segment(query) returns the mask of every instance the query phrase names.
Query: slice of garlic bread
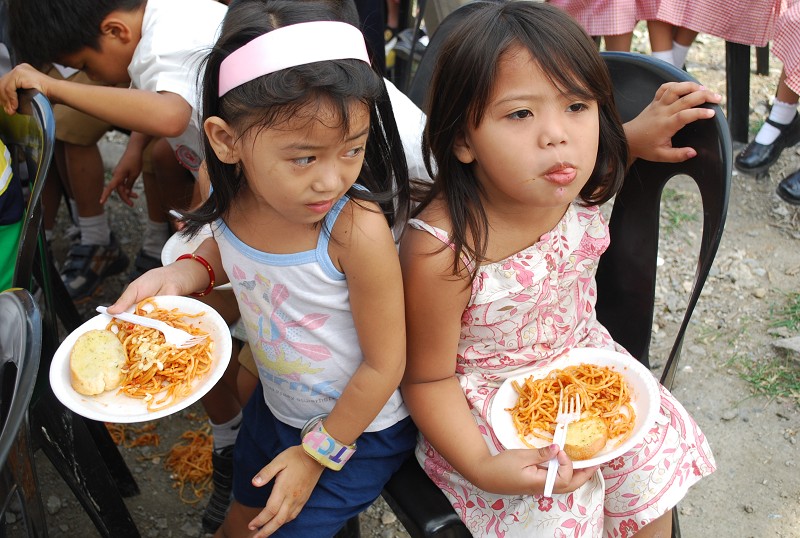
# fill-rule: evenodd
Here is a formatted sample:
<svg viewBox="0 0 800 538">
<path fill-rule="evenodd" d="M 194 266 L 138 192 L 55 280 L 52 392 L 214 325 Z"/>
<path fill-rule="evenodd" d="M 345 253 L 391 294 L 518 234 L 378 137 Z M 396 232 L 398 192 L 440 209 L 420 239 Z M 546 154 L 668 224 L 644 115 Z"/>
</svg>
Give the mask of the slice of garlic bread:
<svg viewBox="0 0 800 538">
<path fill-rule="evenodd" d="M 78 393 L 86 395 L 96 395 L 119 386 L 123 378 L 122 368 L 126 365 L 126 353 L 123 345 L 112 331 L 105 330 L 90 330 L 79 337 L 76 341 L 70 354 L 70 369 L 71 385 Z"/>
<path fill-rule="evenodd" d="M 591 458 L 598 452 L 604 448 L 608 439 L 608 429 L 604 421 L 598 416 L 584 418 L 568 425 L 564 450 L 572 460 L 585 460 Z"/>
</svg>

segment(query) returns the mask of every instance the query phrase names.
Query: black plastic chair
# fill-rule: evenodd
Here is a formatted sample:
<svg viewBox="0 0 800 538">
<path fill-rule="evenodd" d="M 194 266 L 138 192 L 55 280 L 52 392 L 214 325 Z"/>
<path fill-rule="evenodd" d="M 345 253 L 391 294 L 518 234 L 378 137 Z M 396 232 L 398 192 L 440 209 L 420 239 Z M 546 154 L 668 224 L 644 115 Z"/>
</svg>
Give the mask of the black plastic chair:
<svg viewBox="0 0 800 538">
<path fill-rule="evenodd" d="M 649 368 L 649 350 L 655 299 L 655 285 L 661 194 L 665 184 L 676 175 L 685 174 L 695 180 L 701 194 L 703 210 L 703 232 L 693 287 L 687 303 L 686 311 L 660 380 L 667 388 L 671 387 L 677 367 L 686 329 L 718 248 L 726 219 L 731 177 L 732 153 L 730 132 L 722 110 L 717 105 L 705 105 L 717 111 L 714 119 L 695 122 L 682 129 L 673 139 L 675 146 L 693 146 L 699 155 L 683 163 L 659 163 L 637 160 L 628 173 L 622 190 L 615 199 L 610 221 L 611 245 L 600 261 L 597 277 L 598 289 L 597 315 L 613 337 Z M 471 536 L 443 493 L 434 485 L 412 456 L 387 483 L 382 495 L 412 537 L 454 538 Z M 616 102 L 624 122 L 632 119 L 650 103 L 658 87 L 665 82 L 693 80 L 686 72 L 648 56 L 628 53 L 602 53 L 612 77 Z M 424 96 L 430 82 L 436 55 L 446 35 L 481 2 L 472 2 L 456 10 L 445 19 L 432 37 L 409 89 L 409 97 L 424 110 Z M 673 537 L 680 538 L 677 510 L 673 510 Z"/>
<path fill-rule="evenodd" d="M 42 320 L 42 355 L 37 382 L 30 406 L 33 448 L 42 450 L 78 499 L 102 536 L 138 537 L 139 533 L 122 497 L 139 493 L 136 482 L 103 423 L 80 417 L 64 406 L 54 395 L 49 385 L 50 362 L 61 340 L 59 334 L 60 326 L 69 333 L 83 322 L 55 268 L 44 239 L 42 224 L 41 196 L 51 163 L 55 142 L 55 124 L 51 104 L 41 93 L 30 90 L 20 91 L 20 106 L 16 114 L 10 116 L 0 109 L 0 136 L 11 152 L 13 172 L 20 178 L 29 194 L 14 273 L 14 285 L 32 291 L 34 280 L 41 290 L 45 314 Z"/>
<path fill-rule="evenodd" d="M 452 12 L 442 20 L 432 36 L 429 36 L 429 42 L 415 70 L 413 78 L 405 91 L 406 95 L 426 113 L 425 100 L 439 52 L 445 37 L 450 34 L 455 26 L 484 2 L 479 1 L 465 4 Z"/>
<path fill-rule="evenodd" d="M 4 518 L 13 498 L 19 499 L 24 523 L 29 536 L 46 536 L 46 524 L 43 505 L 39 494 L 30 437 L 30 428 L 28 407 L 33 394 L 40 360 L 42 337 L 42 322 L 38 306 L 29 292 L 21 289 L 12 289 L 0 293 L 0 424 L 3 428 L 0 437 L 0 518 Z"/>
<path fill-rule="evenodd" d="M 666 183 L 676 175 L 686 175 L 693 179 L 700 193 L 703 212 L 702 235 L 695 276 L 685 313 L 660 380 L 668 389 L 672 387 L 685 333 L 720 243 L 726 218 L 731 183 L 732 155 L 731 137 L 724 114 L 718 105 L 703 105 L 716 111 L 714 119 L 692 122 L 673 136 L 673 146 L 692 146 L 699 153 L 696 157 L 680 163 L 658 163 L 638 159 L 628 172 L 622 191 L 616 197 L 610 222 L 612 242 L 610 247 L 600 260 L 597 277 L 599 291 L 597 307 L 598 317 L 615 339 L 643 363 L 649 367 L 649 348 L 653 318 L 661 194 Z M 694 81 L 689 74 L 666 63 L 641 54 L 607 52 L 602 54 L 609 68 L 614 85 L 616 104 L 624 122 L 634 118 L 650 102 L 658 87 L 667 81 Z"/>
</svg>

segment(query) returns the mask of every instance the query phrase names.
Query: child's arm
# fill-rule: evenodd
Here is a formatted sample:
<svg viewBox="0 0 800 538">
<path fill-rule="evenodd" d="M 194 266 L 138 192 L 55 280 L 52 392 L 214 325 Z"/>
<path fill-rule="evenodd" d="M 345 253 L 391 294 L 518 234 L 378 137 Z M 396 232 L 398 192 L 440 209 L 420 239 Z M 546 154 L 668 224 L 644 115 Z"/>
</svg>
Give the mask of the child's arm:
<svg viewBox="0 0 800 538">
<path fill-rule="evenodd" d="M 721 102 L 721 96 L 696 83 L 690 82 L 670 82 L 662 85 L 657 91 L 651 103 L 636 117 L 624 125 L 625 131 L 629 146 L 629 164 L 637 158 L 659 162 L 680 162 L 696 156 L 696 151 L 691 147 L 672 148 L 672 136 L 687 124 L 699 120 L 713 118 L 714 110 L 698 107 L 704 103 L 712 103 L 717 104 Z"/>
<path fill-rule="evenodd" d="M 455 375 L 457 350 L 461 329 L 461 317 L 471 293 L 465 279 L 451 276 L 452 252 L 449 248 L 437 253 L 442 244 L 425 232 L 408 229 L 401 245 L 401 258 L 406 301 L 406 320 L 408 335 L 407 367 L 402 384 L 403 397 L 419 430 L 441 455 L 464 477 L 479 488 L 498 494 L 542 494 L 547 470 L 538 466 L 548 460 L 547 453 L 535 450 L 508 450 L 492 457 L 469 408 L 463 389 Z M 573 490 L 585 482 L 597 468 L 573 471 L 568 458 L 561 454 L 559 472 L 554 490 L 559 493 Z"/>
<path fill-rule="evenodd" d="M 389 227 L 383 215 L 350 202 L 345 206 L 334 227 L 329 250 L 332 259 L 347 277 L 351 309 L 364 359 L 350 380 L 323 424 L 330 435 L 342 444 L 352 444 L 376 417 L 399 385 L 405 364 L 405 338 L 402 281 L 398 256 Z M 253 480 L 254 485 L 263 485 L 275 478 L 273 490 L 264 510 L 249 525 L 250 530 L 261 529 L 257 536 L 265 536 L 275 531 L 283 522 L 291 520 L 301 511 L 324 468 L 304 452 L 298 438 L 298 445 L 287 449 L 266 466 Z"/>
<path fill-rule="evenodd" d="M 133 202 L 138 196 L 133 190 L 134 183 L 142 171 L 142 158 L 144 150 L 154 137 L 137 132 L 132 132 L 124 153 L 113 170 L 112 177 L 101 193 L 100 203 L 104 204 L 115 189 L 121 200 L 132 208 Z"/>
<path fill-rule="evenodd" d="M 109 313 L 119 313 L 146 298 L 159 295 L 188 295 L 195 292 L 200 292 L 208 288 L 210 276 L 204 265 L 193 259 L 182 259 L 165 266 L 148 271 L 131 283 L 113 305 L 108 308 Z M 214 238 L 208 238 L 194 252 L 210 264 L 214 272 L 216 285 L 227 283 L 227 277 L 222 267 L 218 246 Z"/>
<path fill-rule="evenodd" d="M 184 132 L 189 123 L 193 108 L 181 95 L 169 92 L 156 92 L 127 88 L 81 84 L 67 80 L 58 80 L 45 75 L 27 64 L 20 64 L 0 79 L 0 102 L 7 113 L 13 114 L 18 107 L 17 88 L 32 88 L 41 92 L 52 102 L 66 105 L 119 127 L 160 137 L 175 137 Z"/>
</svg>

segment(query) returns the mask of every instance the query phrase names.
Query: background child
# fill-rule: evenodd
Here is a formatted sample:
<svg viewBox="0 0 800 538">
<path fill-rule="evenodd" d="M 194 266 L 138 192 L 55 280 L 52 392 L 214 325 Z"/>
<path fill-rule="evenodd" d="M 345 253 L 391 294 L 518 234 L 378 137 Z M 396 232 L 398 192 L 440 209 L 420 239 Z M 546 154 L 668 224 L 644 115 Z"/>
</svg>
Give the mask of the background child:
<svg viewBox="0 0 800 538">
<path fill-rule="evenodd" d="M 203 243 L 193 258 L 150 271 L 131 285 L 110 310 L 119 311 L 152 294 L 188 294 L 209 287 L 209 269 L 217 276 L 212 282 L 232 281 L 261 382 L 246 408 L 234 452 L 234 502 L 218 534 L 222 536 L 244 536 L 261 527 L 260 536 L 276 530 L 275 536 L 332 536 L 347 520 L 369 506 L 380 493 L 382 486 L 413 449 L 416 431 L 401 400 L 398 388 L 405 361 L 402 278 L 390 225 L 406 216 L 409 196 L 406 165 L 386 88 L 379 73 L 370 67 L 363 36 L 356 27 L 334 21 L 336 9 L 312 2 L 298 10 L 294 1 L 242 2 L 231 6 L 219 40 L 209 56 L 203 78 L 203 109 L 207 165 L 213 189 L 210 199 L 188 217 L 187 231 L 213 222 L 214 237 Z M 336 443 L 346 454 L 357 448 L 342 470 L 335 471 L 335 459 L 315 454 L 314 438 Z M 313 428 L 304 438 L 302 427 Z"/>
<path fill-rule="evenodd" d="M 766 45 L 772 38 L 783 0 L 734 0 L 722 3 L 705 0 L 697 0 L 690 2 L 682 0 L 647 0 L 641 10 L 641 18 L 648 21 L 648 29 L 653 56 L 683 69 L 687 55 L 698 33 L 703 33 L 722 38 L 727 41 L 760 47 Z"/>
<path fill-rule="evenodd" d="M 20 182 L 18 178 L 14 176 L 12 170 L 11 153 L 4 143 L 0 139 L 0 255 L 4 261 L 0 266 L 0 292 L 12 287 L 19 242 L 25 210 L 25 203 Z"/>
<path fill-rule="evenodd" d="M 800 98 L 800 3 L 794 2 L 781 12 L 777 22 L 772 52 L 782 63 L 782 69 L 768 117 L 759 129 L 754 138 L 735 158 L 734 165 L 740 172 L 754 175 L 768 171 L 771 166 L 776 163 L 783 151 L 800 141 L 800 116 L 797 109 Z M 785 201 L 795 205 L 800 204 L 800 172 L 795 171 L 782 180 L 778 185 L 777 194 Z"/>
<path fill-rule="evenodd" d="M 226 10 L 224 5 L 211 0 L 87 0 L 65 3 L 40 0 L 10 0 L 9 7 L 12 28 L 37 28 L 36 32 L 20 32 L 14 41 L 18 56 L 29 59 L 34 66 L 54 62 L 85 71 L 94 80 L 110 84 L 131 84 L 130 88 L 91 86 L 53 79 L 22 63 L 0 81 L 0 102 L 11 113 L 16 105 L 15 89 L 21 87 L 40 89 L 53 103 L 62 103 L 116 126 L 133 132 L 124 160 L 129 160 L 130 151 L 138 152 L 138 158 L 150 137 L 166 137 L 185 173 L 197 175 L 200 162 L 200 139 L 198 119 L 194 113 L 198 63 L 203 54 L 213 43 Z M 164 245 L 148 245 L 157 237 L 166 242 L 170 232 L 165 221 L 157 222 L 149 219 L 144 236 L 145 245 L 152 253 Z M 173 207 L 187 207 L 193 181 L 177 176 L 172 181 L 187 188 L 170 200 L 148 200 Z M 123 192 L 131 189 L 136 178 L 116 175 L 111 186 Z"/>
<path fill-rule="evenodd" d="M 66 288 L 73 301 L 82 302 L 90 299 L 105 279 L 126 269 L 129 261 L 112 231 L 109 217 L 99 200 L 105 183 L 105 171 L 98 143 L 105 133 L 113 127 L 108 123 L 61 104 L 53 106 L 56 128 L 56 144 L 53 164 L 48 172 L 52 175 L 45 184 L 43 196 L 43 224 L 47 240 L 52 241 L 58 211 L 62 195 L 69 205 L 70 213 L 75 226 L 66 234 L 73 238 L 60 272 Z M 83 84 L 100 84 L 90 80 L 85 73 L 55 65 L 46 72 L 55 79 L 64 79 Z"/>
<path fill-rule="evenodd" d="M 605 0 L 601 1 L 573 0 L 546 0 L 550 3 L 567 12 L 593 37 L 603 37 L 606 51 L 630 51 L 634 28 L 640 19 L 640 7 L 643 0 Z"/>
<path fill-rule="evenodd" d="M 598 206 L 616 194 L 623 180 L 626 162 L 625 140 L 615 107 L 609 74 L 591 39 L 574 21 L 551 5 L 527 2 L 489 3 L 466 20 L 443 46 L 430 89 L 431 106 L 426 131 L 426 152 L 439 168 L 400 248 L 407 308 L 408 364 L 401 390 L 421 434 L 417 458 L 476 536 L 556 536 L 566 528 L 580 536 L 669 536 L 671 509 L 695 482 L 716 468 L 705 438 L 681 405 L 662 387 L 661 414 L 643 442 L 623 456 L 597 468 L 557 476 L 554 498 L 542 497 L 545 473 L 535 466 L 535 451 L 502 449 L 486 417 L 493 397 L 503 380 L 531 365 L 547 365 L 568 349 L 581 346 L 622 350 L 595 317 L 597 260 L 609 242 L 607 227 Z"/>
</svg>

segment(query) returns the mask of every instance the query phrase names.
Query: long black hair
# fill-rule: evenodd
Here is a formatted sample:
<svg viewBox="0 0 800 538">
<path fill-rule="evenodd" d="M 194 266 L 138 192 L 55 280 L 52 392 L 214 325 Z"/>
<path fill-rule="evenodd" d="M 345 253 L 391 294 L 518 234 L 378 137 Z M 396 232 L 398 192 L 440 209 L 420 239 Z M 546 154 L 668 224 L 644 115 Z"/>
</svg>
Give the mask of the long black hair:
<svg viewBox="0 0 800 538">
<path fill-rule="evenodd" d="M 354 102 L 366 103 L 370 110 L 370 131 L 365 153 L 365 162 L 357 182 L 367 190 L 352 187 L 347 193 L 353 200 L 369 200 L 379 203 L 391 226 L 399 218 L 407 219 L 409 204 L 409 186 L 407 164 L 389 99 L 382 77 L 374 68 L 360 60 L 333 60 L 292 67 L 259 77 L 218 96 L 220 63 L 230 54 L 252 40 L 274 29 L 309 21 L 342 21 L 341 8 L 326 2 L 303 2 L 301 7 L 292 0 L 238 1 L 229 10 L 225 18 L 218 41 L 206 59 L 203 79 L 202 120 L 215 116 L 222 118 L 241 136 L 250 129 L 266 128 L 283 122 L 303 107 L 324 102 L 337 108 L 343 129 L 349 125 L 350 105 Z M 233 200 L 246 181 L 241 165 L 220 162 L 204 134 L 203 144 L 207 168 L 213 190 L 211 197 L 198 209 L 188 214 L 187 233 L 193 234 L 203 225 L 225 216 Z M 323 47 L 326 43 L 308 44 Z"/>
<path fill-rule="evenodd" d="M 610 75 L 592 40 L 578 24 L 562 11 L 548 4 L 525 1 L 486 2 L 463 20 L 442 45 L 427 98 L 428 117 L 423 139 L 423 155 L 428 172 L 434 180 L 413 213 L 417 214 L 439 196 L 446 204 L 452 228 L 450 238 L 455 248 L 453 273 L 458 274 L 459 261 L 463 255 L 474 262 L 475 272 L 485 258 L 488 221 L 481 202 L 481 187 L 470 166 L 458 160 L 453 152 L 455 140 L 466 132 L 468 126 L 476 127 L 480 124 L 490 97 L 499 62 L 504 53 L 515 46 L 521 46 L 528 51 L 552 83 L 567 93 L 599 103 L 599 144 L 597 161 L 589 180 L 579 194 L 583 204 L 601 204 L 613 197 L 622 185 L 627 163 L 627 145 L 620 119 L 614 103 Z"/>
</svg>

